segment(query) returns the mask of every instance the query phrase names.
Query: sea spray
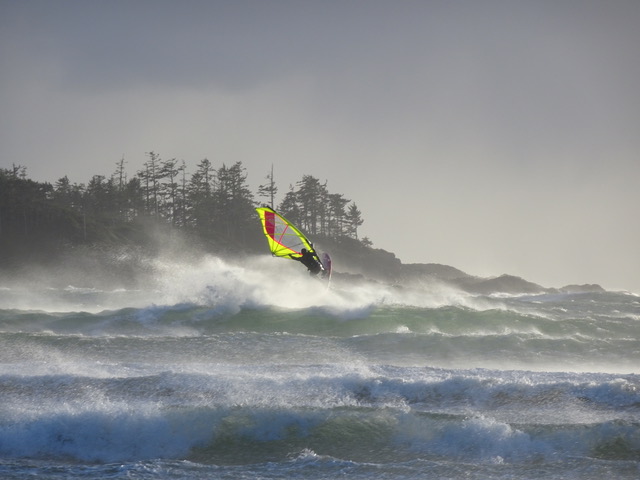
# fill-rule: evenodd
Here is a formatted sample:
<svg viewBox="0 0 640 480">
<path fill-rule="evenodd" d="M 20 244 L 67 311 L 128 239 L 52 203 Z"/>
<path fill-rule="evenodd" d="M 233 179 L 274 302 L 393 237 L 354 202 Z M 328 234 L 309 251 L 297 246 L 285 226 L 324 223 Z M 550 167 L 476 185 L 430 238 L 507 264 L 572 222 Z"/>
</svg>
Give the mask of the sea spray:
<svg viewBox="0 0 640 480">
<path fill-rule="evenodd" d="M 640 344 L 636 333 L 640 306 L 635 296 L 618 292 L 475 296 L 443 286 L 397 287 L 365 282 L 333 282 L 328 290 L 296 266 L 267 257 L 226 261 L 208 256 L 198 262 L 175 259 L 154 260 L 134 288 L 108 288 L 78 284 L 47 288 L 5 283 L 0 298 L 0 477 L 17 478 L 35 474 L 45 478 L 129 477 L 178 478 L 354 478 L 593 478 L 638 478 L 640 461 Z"/>
</svg>

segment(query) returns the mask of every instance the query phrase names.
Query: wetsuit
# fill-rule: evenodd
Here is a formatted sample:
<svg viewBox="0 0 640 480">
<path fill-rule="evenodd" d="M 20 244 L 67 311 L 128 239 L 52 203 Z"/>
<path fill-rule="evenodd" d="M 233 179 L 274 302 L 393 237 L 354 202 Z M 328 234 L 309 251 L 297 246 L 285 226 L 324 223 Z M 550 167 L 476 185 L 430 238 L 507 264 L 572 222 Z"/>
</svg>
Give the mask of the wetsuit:
<svg viewBox="0 0 640 480">
<path fill-rule="evenodd" d="M 298 257 L 291 256 L 292 259 L 299 261 L 308 268 L 311 275 L 316 275 L 322 271 L 322 267 L 316 255 L 309 251 L 307 251 Z"/>
</svg>

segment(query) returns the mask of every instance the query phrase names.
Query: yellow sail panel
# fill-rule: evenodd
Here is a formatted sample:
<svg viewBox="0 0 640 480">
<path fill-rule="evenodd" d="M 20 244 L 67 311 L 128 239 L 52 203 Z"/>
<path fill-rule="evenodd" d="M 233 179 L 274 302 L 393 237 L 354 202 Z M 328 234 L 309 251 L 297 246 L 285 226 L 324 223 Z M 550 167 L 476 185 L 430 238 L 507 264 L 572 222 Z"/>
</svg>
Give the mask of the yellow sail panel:
<svg viewBox="0 0 640 480">
<path fill-rule="evenodd" d="M 293 224 L 269 207 L 261 207 L 256 209 L 260 217 L 264 233 L 266 237 L 271 251 L 274 256 L 283 257 L 287 257 L 292 254 L 297 256 L 301 255 L 301 249 L 305 248 L 309 251 L 313 252 L 314 250 L 311 244 L 301 231 L 296 228 Z"/>
</svg>

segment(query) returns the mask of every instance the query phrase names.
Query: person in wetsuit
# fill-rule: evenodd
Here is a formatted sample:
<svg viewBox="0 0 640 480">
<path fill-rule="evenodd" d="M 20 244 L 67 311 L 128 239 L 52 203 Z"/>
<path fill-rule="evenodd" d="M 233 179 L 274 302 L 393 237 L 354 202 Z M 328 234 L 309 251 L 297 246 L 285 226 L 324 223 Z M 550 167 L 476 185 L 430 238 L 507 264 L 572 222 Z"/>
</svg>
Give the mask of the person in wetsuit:
<svg viewBox="0 0 640 480">
<path fill-rule="evenodd" d="M 291 254 L 289 255 L 292 259 L 300 262 L 308 268 L 310 275 L 318 275 L 322 270 L 322 266 L 319 259 L 315 253 L 302 248 L 301 251 L 301 256 L 297 257 Z"/>
</svg>

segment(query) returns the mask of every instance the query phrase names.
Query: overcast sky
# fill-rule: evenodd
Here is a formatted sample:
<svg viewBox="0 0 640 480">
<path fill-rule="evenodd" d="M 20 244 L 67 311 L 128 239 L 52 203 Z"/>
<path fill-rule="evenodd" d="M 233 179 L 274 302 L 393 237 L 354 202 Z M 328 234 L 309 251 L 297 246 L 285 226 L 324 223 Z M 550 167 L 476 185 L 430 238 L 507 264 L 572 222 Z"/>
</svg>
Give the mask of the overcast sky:
<svg viewBox="0 0 640 480">
<path fill-rule="evenodd" d="M 217 166 L 242 160 L 253 188 L 263 182 L 273 163 L 281 198 L 305 173 L 327 181 L 329 190 L 356 201 L 366 222 L 359 231 L 378 247 L 394 252 L 403 262 L 446 263 L 478 276 L 514 274 L 549 287 L 575 283 L 599 283 L 607 288 L 640 292 L 640 8 L 638 0 L 435 1 L 317 0 L 174 0 L 0 0 L 0 167 L 23 165 L 31 179 L 52 182 L 67 174 L 72 182 L 86 183 L 94 173 L 109 176 L 123 155 L 130 176 L 142 167 L 148 151 L 185 161 L 192 169 L 205 157 Z"/>
</svg>

